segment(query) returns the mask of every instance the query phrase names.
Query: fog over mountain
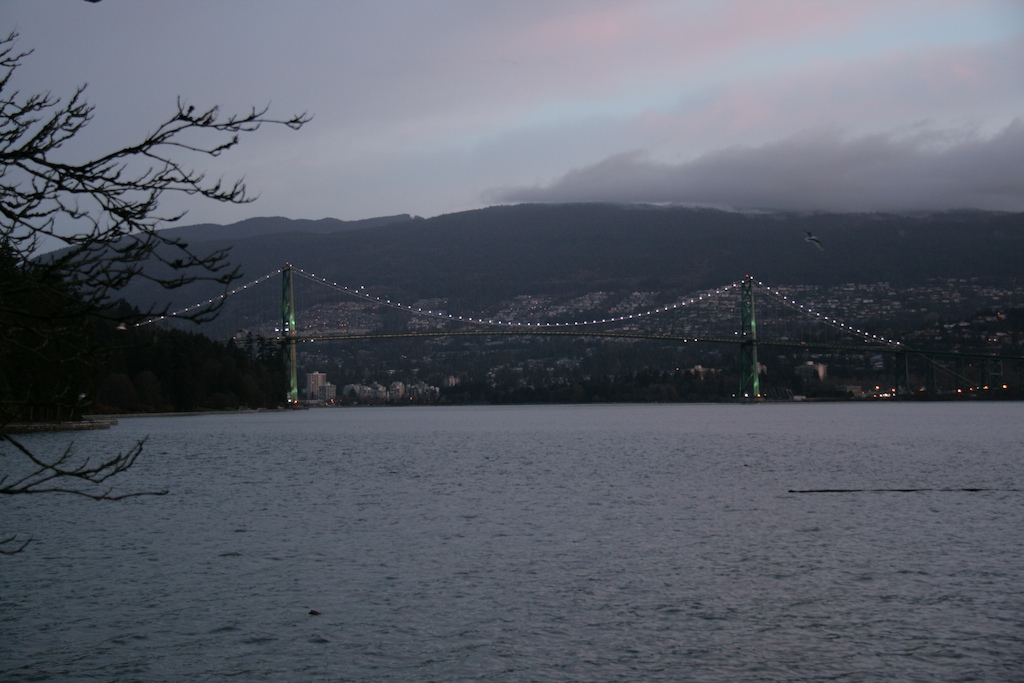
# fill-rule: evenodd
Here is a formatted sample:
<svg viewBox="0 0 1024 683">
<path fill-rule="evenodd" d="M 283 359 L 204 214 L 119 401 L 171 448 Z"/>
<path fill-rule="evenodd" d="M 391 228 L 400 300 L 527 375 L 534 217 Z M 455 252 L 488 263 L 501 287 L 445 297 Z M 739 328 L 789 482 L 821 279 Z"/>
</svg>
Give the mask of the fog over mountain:
<svg viewBox="0 0 1024 683">
<path fill-rule="evenodd" d="M 1024 121 L 1017 119 L 998 134 L 988 139 L 969 136 L 953 141 L 938 133 L 926 130 L 905 138 L 877 135 L 847 139 L 834 130 L 805 131 L 779 141 L 759 146 L 726 148 L 680 164 L 656 162 L 640 151 L 615 155 L 590 166 L 571 171 L 547 186 L 515 188 L 494 193 L 495 198 L 504 201 L 595 201 L 700 203 L 746 209 L 771 209 L 861 211 L 874 210 L 897 211 L 912 207 L 918 210 L 942 211 L 966 207 L 989 210 L 1020 210 L 1020 196 L 1024 189 Z"/>
</svg>

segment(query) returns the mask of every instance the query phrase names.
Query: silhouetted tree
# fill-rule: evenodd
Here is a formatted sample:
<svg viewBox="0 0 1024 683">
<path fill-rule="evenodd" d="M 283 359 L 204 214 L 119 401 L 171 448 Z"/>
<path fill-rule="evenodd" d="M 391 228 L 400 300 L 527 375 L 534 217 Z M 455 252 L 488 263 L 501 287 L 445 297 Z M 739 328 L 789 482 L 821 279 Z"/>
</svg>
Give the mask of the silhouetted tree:
<svg viewBox="0 0 1024 683">
<path fill-rule="evenodd" d="M 95 111 L 84 98 L 84 85 L 63 100 L 47 92 L 24 94 L 13 88 L 13 76 L 30 52 L 17 51 L 15 32 L 0 41 L 0 369 L 0 495 L 61 492 L 108 500 L 136 494 L 114 494 L 108 486 L 110 478 L 130 467 L 143 449 L 141 442 L 124 453 L 97 459 L 79 458 L 71 447 L 51 457 L 34 453 L 12 435 L 11 424 L 17 421 L 76 418 L 87 395 L 99 350 L 90 340 L 92 326 L 101 321 L 122 326 L 167 312 L 167 305 L 129 311 L 112 305 L 128 285 L 144 278 L 170 290 L 204 280 L 226 286 L 240 275 L 224 251 L 198 253 L 182 240 L 166 236 L 157 229 L 179 220 L 184 213 L 164 214 L 157 208 L 165 193 L 197 196 L 223 203 L 242 204 L 253 200 L 242 181 L 211 180 L 187 164 L 189 156 L 216 157 L 238 145 L 241 135 L 274 123 L 298 130 L 311 119 L 305 112 L 282 120 L 267 116 L 268 108 L 254 108 L 241 115 L 225 114 L 216 106 L 200 110 L 179 98 L 174 113 L 141 140 L 84 162 L 65 152 L 65 145 L 84 131 Z M 199 322 L 216 315 L 219 300 L 185 315 Z M 18 552 L 27 542 L 11 537 L 0 539 L 0 552 Z"/>
</svg>

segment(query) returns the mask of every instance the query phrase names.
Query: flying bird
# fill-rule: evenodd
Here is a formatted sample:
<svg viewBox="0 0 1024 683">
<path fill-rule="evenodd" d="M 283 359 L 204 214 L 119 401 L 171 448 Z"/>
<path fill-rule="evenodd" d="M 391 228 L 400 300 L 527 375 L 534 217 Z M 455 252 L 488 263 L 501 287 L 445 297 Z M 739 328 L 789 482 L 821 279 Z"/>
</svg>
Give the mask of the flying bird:
<svg viewBox="0 0 1024 683">
<path fill-rule="evenodd" d="M 824 250 L 819 238 L 809 231 L 805 231 L 805 241 L 814 245 L 820 250 Z"/>
</svg>

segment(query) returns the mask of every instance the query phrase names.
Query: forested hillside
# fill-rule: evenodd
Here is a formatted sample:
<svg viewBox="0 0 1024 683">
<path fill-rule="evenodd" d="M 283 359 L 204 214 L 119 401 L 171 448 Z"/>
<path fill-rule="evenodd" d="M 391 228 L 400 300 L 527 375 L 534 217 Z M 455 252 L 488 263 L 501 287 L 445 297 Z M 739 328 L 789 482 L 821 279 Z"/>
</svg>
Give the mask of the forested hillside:
<svg viewBox="0 0 1024 683">
<path fill-rule="evenodd" d="M 965 211 L 923 215 L 742 213 L 696 208 L 582 204 L 499 206 L 424 219 L 397 217 L 333 232 L 311 231 L 307 222 L 261 218 L 263 234 L 229 239 L 231 230 L 180 228 L 202 248 L 227 247 L 246 277 L 255 277 L 280 267 L 286 261 L 340 283 L 366 286 L 386 295 L 407 298 L 446 297 L 471 308 L 522 293 L 566 294 L 604 289 L 629 289 L 691 291 L 735 281 L 748 272 L 768 282 L 828 285 L 846 282 L 890 282 L 897 286 L 923 282 L 931 278 L 976 277 L 1004 284 L 1017 278 L 1024 251 L 1024 214 Z M 130 293 L 134 303 L 146 303 L 167 293 L 142 287 Z M 185 305 L 213 292 L 191 290 L 176 302 Z M 808 231 L 819 239 L 822 249 L 804 240 Z"/>
</svg>

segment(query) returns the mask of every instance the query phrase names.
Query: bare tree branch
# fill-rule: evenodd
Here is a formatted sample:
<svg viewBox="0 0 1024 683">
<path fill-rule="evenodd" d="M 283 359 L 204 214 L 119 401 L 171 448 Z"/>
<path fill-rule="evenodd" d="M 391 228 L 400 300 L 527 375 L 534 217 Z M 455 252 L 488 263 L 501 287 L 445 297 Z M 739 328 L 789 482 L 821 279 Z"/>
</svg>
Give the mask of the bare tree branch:
<svg viewBox="0 0 1024 683">
<path fill-rule="evenodd" d="M 0 538 L 0 555 L 12 555 L 22 552 L 31 541 L 32 539 L 19 540 L 17 534 L 12 534 L 7 536 Z"/>
<path fill-rule="evenodd" d="M 97 500 L 116 500 L 144 495 L 166 495 L 166 490 L 125 493 L 121 494 L 114 493 L 112 487 L 105 485 L 108 480 L 130 468 L 142 452 L 146 439 L 139 440 L 129 451 L 98 460 L 88 457 L 78 461 L 75 457 L 74 444 L 69 444 L 61 454 L 49 462 L 36 455 L 10 434 L 0 433 L 0 441 L 6 441 L 31 464 L 27 471 L 14 475 L 8 474 L 0 475 L 0 494 L 11 495 L 43 493 L 66 493 Z"/>
<path fill-rule="evenodd" d="M 179 97 L 170 116 L 139 141 L 85 161 L 73 159 L 65 147 L 85 130 L 96 113 L 80 85 L 66 100 L 47 92 L 24 94 L 13 88 L 15 71 L 32 52 L 16 50 L 16 32 L 0 38 L 0 495 L 65 493 L 101 501 L 145 495 L 163 495 L 166 491 L 116 492 L 111 480 L 134 465 L 146 440 L 114 456 L 79 457 L 72 444 L 52 457 L 39 455 L 11 435 L 11 423 L 44 419 L 60 421 L 80 417 L 95 365 L 105 352 L 93 340 L 96 325 L 108 321 L 132 323 L 169 313 L 170 304 L 155 304 L 144 311 L 115 305 L 126 287 L 145 280 L 171 290 L 202 281 L 225 287 L 241 275 L 224 249 L 203 253 L 158 229 L 180 220 L 184 214 L 159 211 L 165 192 L 237 205 L 254 201 L 243 180 L 211 179 L 191 166 L 190 159 L 216 158 L 238 146 L 242 137 L 270 124 L 298 130 L 312 119 L 306 112 L 286 118 L 271 117 L 267 106 L 239 114 L 224 113 L 218 106 L 199 108 Z M 176 317 L 202 322 L 215 316 L 224 298 L 213 297 L 209 305 Z M 14 535 L 0 536 L 0 555 L 21 552 L 30 541 Z M 41 257 L 40 250 L 55 245 L 62 247 Z"/>
<path fill-rule="evenodd" d="M 149 279 L 171 290 L 199 281 L 211 281 L 225 286 L 239 276 L 223 251 L 196 253 L 182 240 L 166 236 L 157 229 L 181 220 L 183 213 L 160 214 L 159 201 L 164 192 L 197 196 L 223 203 L 244 204 L 255 200 L 242 180 L 227 183 L 222 179 L 212 180 L 183 163 L 182 156 L 217 157 L 238 145 L 243 134 L 255 132 L 268 123 L 297 130 L 312 119 L 306 112 L 282 119 L 268 116 L 269 107 L 255 108 L 243 114 L 224 114 L 217 105 L 200 110 L 179 97 L 175 112 L 140 141 L 83 162 L 71 162 L 60 158 L 61 147 L 91 123 L 95 109 L 84 100 L 84 86 L 78 88 L 65 102 L 48 93 L 23 96 L 19 91 L 8 92 L 12 75 L 29 52 L 15 52 L 16 33 L 0 40 L 0 236 L 19 261 L 47 267 L 80 292 L 88 309 L 103 308 L 135 279 Z M 44 261 L 33 258 L 46 239 L 66 246 Z M 156 306 L 139 314 L 147 318 L 167 314 L 168 306 Z M 195 317 L 208 318 L 212 308 L 196 310 Z"/>
</svg>

